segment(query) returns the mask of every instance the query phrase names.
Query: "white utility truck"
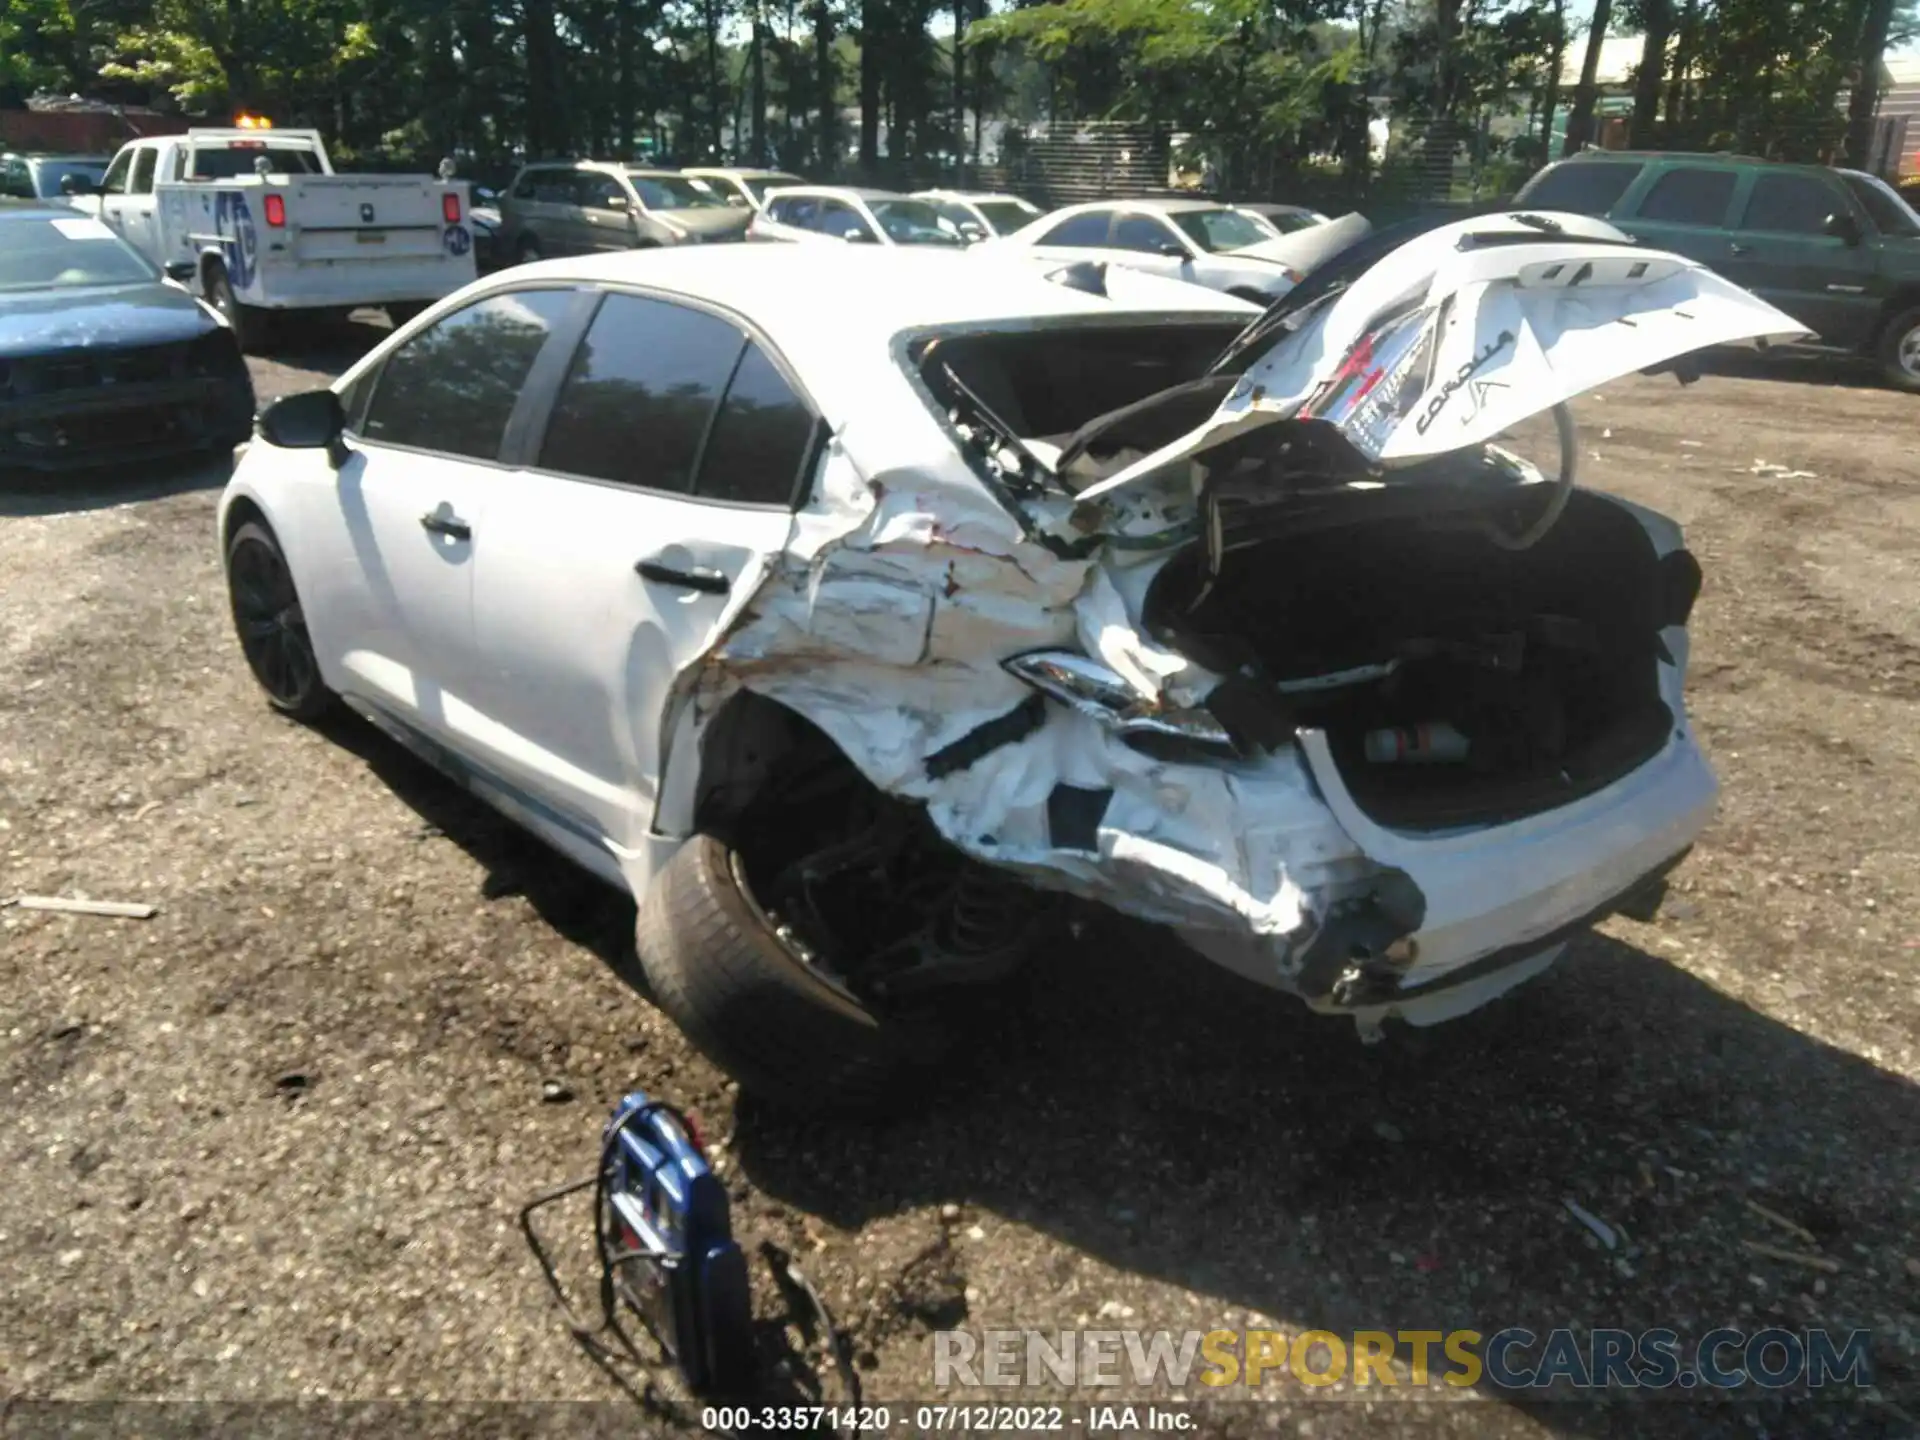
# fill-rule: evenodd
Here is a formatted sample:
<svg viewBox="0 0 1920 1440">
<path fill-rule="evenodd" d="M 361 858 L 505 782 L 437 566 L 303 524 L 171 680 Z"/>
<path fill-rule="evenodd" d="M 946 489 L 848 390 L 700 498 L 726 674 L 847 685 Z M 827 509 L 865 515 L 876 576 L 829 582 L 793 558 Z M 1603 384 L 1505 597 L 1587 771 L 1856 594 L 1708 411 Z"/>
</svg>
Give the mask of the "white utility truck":
<svg viewBox="0 0 1920 1440">
<path fill-rule="evenodd" d="M 243 126 L 132 140 L 116 154 L 96 194 L 99 217 L 171 275 L 187 283 L 226 316 L 245 350 L 259 346 L 274 315 L 342 315 L 357 307 L 383 307 L 396 324 L 476 278 L 467 182 L 422 175 L 336 174 L 317 130 Z"/>
</svg>

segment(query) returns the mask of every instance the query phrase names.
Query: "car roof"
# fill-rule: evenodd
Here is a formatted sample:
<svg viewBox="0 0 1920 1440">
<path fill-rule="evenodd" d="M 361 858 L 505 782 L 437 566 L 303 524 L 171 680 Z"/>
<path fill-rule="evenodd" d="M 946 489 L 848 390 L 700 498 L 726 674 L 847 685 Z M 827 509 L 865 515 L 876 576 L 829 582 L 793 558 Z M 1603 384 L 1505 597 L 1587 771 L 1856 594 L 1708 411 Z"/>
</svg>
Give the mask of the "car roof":
<svg viewBox="0 0 1920 1440">
<path fill-rule="evenodd" d="M 1560 164 L 1622 163 L 1723 164 L 1733 166 L 1756 166 L 1805 169 L 1825 169 L 1830 167 L 1806 163 L 1770 160 L 1762 157 L 1730 152 L 1621 150 L 1604 150 L 1595 149 L 1580 152 L 1553 163 Z"/>
<path fill-rule="evenodd" d="M 22 197 L 0 197 L 10 202 L 0 206 L 0 220 L 26 220 L 30 219 L 71 221 L 77 218 L 88 219 L 93 217 L 80 214 L 70 207 L 51 205 L 39 200 L 29 200 Z"/>
<path fill-rule="evenodd" d="M 111 161 L 112 155 L 83 153 L 45 152 L 6 152 L 1 158 L 37 162 L 102 163 Z"/>
<path fill-rule="evenodd" d="M 788 171 L 773 169 L 746 167 L 693 166 L 684 168 L 682 173 L 693 175 L 716 175 L 746 178 L 756 178 L 791 177 L 797 180 L 799 177 Z"/>
<path fill-rule="evenodd" d="M 902 192 L 866 187 L 811 184 L 804 184 L 774 187 L 774 194 L 805 194 L 865 200 L 885 200 L 915 198 Z"/>
<path fill-rule="evenodd" d="M 1017 195 L 1007 192 L 991 192 L 935 188 L 911 192 L 911 198 L 921 198 L 934 197 L 972 202 L 991 201 L 1017 201 L 1021 203 L 1032 203 Z"/>
<path fill-rule="evenodd" d="M 499 272 L 497 289 L 537 280 L 576 280 L 650 288 L 736 312 L 762 331 L 785 354 L 834 419 L 855 412 L 875 382 L 875 369 L 892 368 L 891 342 L 904 332 L 1052 318 L 1173 315 L 1251 320 L 1251 308 L 1219 291 L 1131 271 L 1125 283 L 1132 300 L 1109 299 L 1046 279 L 1046 270 L 1025 257 L 993 258 L 960 251 L 931 251 L 912 247 L 780 245 L 672 246 L 559 258 Z"/>
<path fill-rule="evenodd" d="M 1057 213 L 1073 213 L 1098 209 L 1131 209 L 1166 214 L 1188 213 L 1231 208 L 1219 201 L 1173 197 L 1115 197 L 1070 207 L 1070 211 Z"/>
<path fill-rule="evenodd" d="M 1318 213 L 1310 207 L 1301 205 L 1266 201 L 1234 201 L 1228 202 L 1232 208 L 1248 211 L 1295 214 Z"/>
</svg>

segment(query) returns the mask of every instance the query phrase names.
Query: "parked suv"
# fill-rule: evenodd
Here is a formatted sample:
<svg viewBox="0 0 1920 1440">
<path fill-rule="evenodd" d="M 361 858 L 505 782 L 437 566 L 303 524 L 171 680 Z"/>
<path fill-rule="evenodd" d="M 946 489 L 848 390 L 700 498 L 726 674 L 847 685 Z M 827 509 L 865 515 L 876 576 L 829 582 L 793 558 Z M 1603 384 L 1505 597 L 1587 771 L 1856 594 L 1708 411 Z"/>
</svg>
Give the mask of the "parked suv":
<svg viewBox="0 0 1920 1440">
<path fill-rule="evenodd" d="M 752 213 L 732 207 L 679 172 L 600 162 L 537 162 L 523 167 L 501 200 L 500 252 L 523 263 L 551 256 L 742 239 Z"/>
<path fill-rule="evenodd" d="M 1864 172 L 1716 154 L 1591 152 L 1547 166 L 1520 190 L 1514 204 L 1604 217 L 1635 238 L 1698 260 L 1785 311 L 1814 331 L 1822 348 L 1867 355 L 1878 361 L 1889 383 L 1920 393 L 1920 217 L 1888 184 Z"/>
</svg>

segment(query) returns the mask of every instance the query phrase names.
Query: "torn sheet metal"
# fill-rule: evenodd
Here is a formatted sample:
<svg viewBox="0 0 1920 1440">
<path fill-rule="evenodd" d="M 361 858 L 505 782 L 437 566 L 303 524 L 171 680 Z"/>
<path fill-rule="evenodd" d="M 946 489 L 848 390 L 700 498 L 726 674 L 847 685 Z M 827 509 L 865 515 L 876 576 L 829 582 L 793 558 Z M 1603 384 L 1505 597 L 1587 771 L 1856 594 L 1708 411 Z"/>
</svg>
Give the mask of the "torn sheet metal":
<svg viewBox="0 0 1920 1440">
<path fill-rule="evenodd" d="M 1326 401 L 1339 368 L 1401 321 L 1411 328 L 1399 355 L 1423 370 L 1387 390 L 1395 405 L 1372 453 L 1389 460 L 1470 446 L 1584 388 L 1708 342 L 1799 330 L 1776 310 L 1682 259 L 1601 243 L 1604 224 L 1571 216 L 1554 242 L 1463 249 L 1466 234 L 1505 223 L 1494 216 L 1443 228 L 1400 248 L 1261 357 L 1207 426 L 1085 491 L 1026 500 L 1018 517 L 978 479 L 933 405 L 850 424 L 835 436 L 787 545 L 749 597 L 735 595 L 717 642 L 687 682 L 700 716 L 743 687 L 783 703 L 818 726 L 875 785 L 924 805 L 939 831 L 963 852 L 1051 887 L 1179 928 L 1197 949 L 1265 983 L 1287 985 L 1330 917 L 1353 913 L 1385 874 L 1425 888 L 1422 977 L 1531 935 L 1543 936 L 1589 901 L 1590 873 L 1648 867 L 1691 839 L 1712 807 L 1712 774 L 1684 734 L 1665 759 L 1589 801 L 1464 836 L 1400 836 L 1367 820 L 1313 731 L 1258 758 L 1166 758 L 1130 744 L 1096 713 L 1036 697 L 1002 662 L 1021 653 L 1059 647 L 1100 661 L 1147 705 L 1192 706 L 1221 679 L 1147 637 L 1140 620 L 1151 579 L 1198 526 L 1193 458 L 1227 433 Z M 1100 547 L 1072 559 L 1038 541 L 1031 527 L 1084 536 L 1095 512 Z M 1514 982 L 1509 976 L 1408 1008 L 1437 1015 Z M 1644 816 L 1619 809 L 1632 786 L 1647 790 Z M 1370 1024 L 1399 1009 L 1384 1001 L 1366 1007 Z M 1661 681 L 1678 705 L 1678 667 Z M 1567 279 L 1566 265 L 1590 269 L 1579 287 Z"/>
</svg>

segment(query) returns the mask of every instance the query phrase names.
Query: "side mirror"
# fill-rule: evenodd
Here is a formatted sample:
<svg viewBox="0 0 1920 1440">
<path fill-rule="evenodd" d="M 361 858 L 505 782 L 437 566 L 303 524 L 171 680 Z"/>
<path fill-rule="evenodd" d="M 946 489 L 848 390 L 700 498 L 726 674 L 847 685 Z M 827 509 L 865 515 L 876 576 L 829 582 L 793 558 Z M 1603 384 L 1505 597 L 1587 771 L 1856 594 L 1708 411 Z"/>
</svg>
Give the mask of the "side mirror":
<svg viewBox="0 0 1920 1440">
<path fill-rule="evenodd" d="M 331 390 L 314 390 L 286 396 L 267 406 L 258 416 L 258 431 L 261 437 L 276 447 L 294 449 L 331 448 L 344 432 L 344 410 L 338 395 Z"/>
<path fill-rule="evenodd" d="M 1189 254 L 1185 247 L 1178 242 L 1169 240 L 1161 243 L 1157 250 L 1163 256 L 1185 260 L 1190 258 Z"/>
<path fill-rule="evenodd" d="M 619 211 L 627 211 L 630 207 L 629 197 L 617 192 L 609 192 L 603 199 L 603 207 L 610 210 Z"/>
<path fill-rule="evenodd" d="M 874 243 L 875 237 L 869 232 L 865 228 L 846 231 L 841 238 L 848 243 Z"/>
<path fill-rule="evenodd" d="M 196 262 L 192 260 L 176 260 L 165 263 L 164 270 L 167 278 L 184 284 L 192 280 L 196 272 Z"/>
<path fill-rule="evenodd" d="M 1864 237 L 1857 220 L 1850 212 L 1842 211 L 1828 215 L 1825 220 L 1824 229 L 1826 234 L 1841 239 L 1849 246 L 1859 245 Z"/>
</svg>

